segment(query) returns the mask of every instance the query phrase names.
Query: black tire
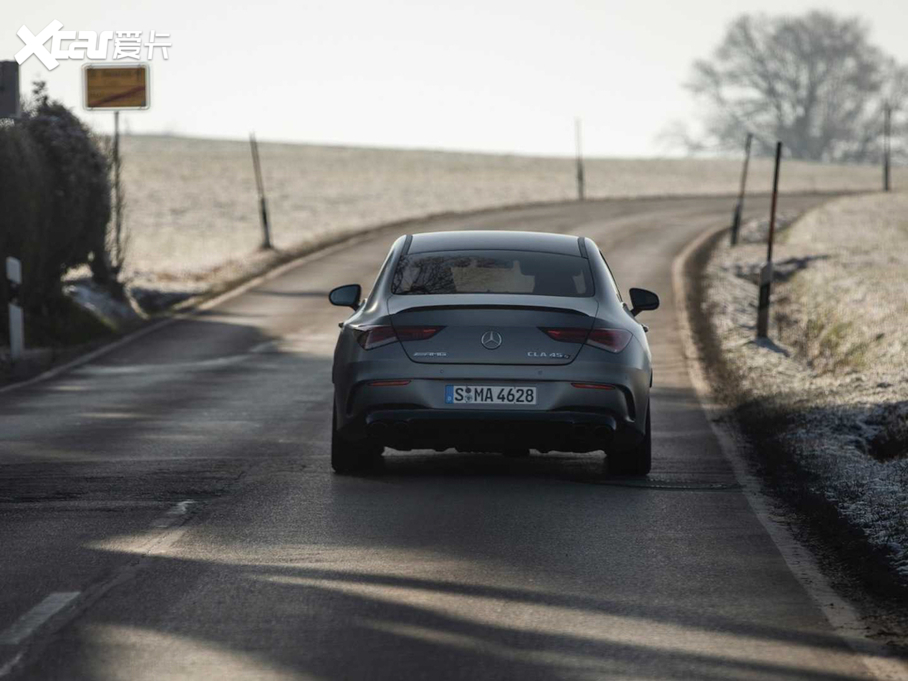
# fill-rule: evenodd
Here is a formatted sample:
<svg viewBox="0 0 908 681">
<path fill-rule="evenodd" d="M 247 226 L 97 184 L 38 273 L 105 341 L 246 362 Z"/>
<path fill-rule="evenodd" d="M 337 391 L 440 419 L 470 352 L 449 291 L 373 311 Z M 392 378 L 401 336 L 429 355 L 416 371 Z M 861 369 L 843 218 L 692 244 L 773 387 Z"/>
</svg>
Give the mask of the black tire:
<svg viewBox="0 0 908 681">
<path fill-rule="evenodd" d="M 650 409 L 648 404 L 645 425 L 645 433 L 641 442 L 633 449 L 618 453 L 608 453 L 607 458 L 608 475 L 646 476 L 650 473 L 652 465 L 652 443 Z"/>
<path fill-rule="evenodd" d="M 335 473 L 342 475 L 349 475 L 375 467 L 377 463 L 381 461 L 382 448 L 372 445 L 353 443 L 343 438 L 337 430 L 336 405 L 332 415 L 331 464 Z"/>
<path fill-rule="evenodd" d="M 512 458 L 522 458 L 530 456 L 530 452 L 528 448 L 510 448 L 509 449 L 505 449 L 501 452 L 505 457 Z"/>
</svg>

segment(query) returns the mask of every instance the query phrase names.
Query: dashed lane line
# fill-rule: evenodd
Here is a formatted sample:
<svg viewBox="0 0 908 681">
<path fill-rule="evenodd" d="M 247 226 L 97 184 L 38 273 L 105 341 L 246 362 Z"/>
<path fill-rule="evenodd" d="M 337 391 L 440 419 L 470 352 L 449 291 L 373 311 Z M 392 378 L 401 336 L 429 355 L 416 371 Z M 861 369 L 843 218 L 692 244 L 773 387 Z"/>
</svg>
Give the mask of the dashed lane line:
<svg viewBox="0 0 908 681">
<path fill-rule="evenodd" d="M 68 618 L 89 607 L 115 585 L 128 579 L 140 568 L 141 560 L 119 568 L 115 574 L 101 583 L 93 585 L 85 591 L 54 592 L 49 595 L 0 634 L 0 653 L 3 646 L 17 646 L 25 642 L 53 617 L 78 600 L 80 605 L 73 608 Z M 157 531 L 142 543 L 140 550 L 144 558 L 159 550 L 163 550 L 178 540 L 186 530 L 184 523 L 192 515 L 192 511 L 197 502 L 193 500 L 184 500 L 174 505 L 150 524 Z M 24 649 L 5 662 L 0 661 L 0 679 L 8 675 L 19 667 L 24 658 Z M 62 626 L 66 622 L 60 621 L 57 626 Z"/>
<path fill-rule="evenodd" d="M 1 678 L 9 674 L 16 666 L 23 657 L 23 652 L 21 651 L 12 658 L 5 663 L 0 666 L 0 678 Z"/>
<path fill-rule="evenodd" d="M 55 592 L 50 594 L 43 600 L 23 615 L 7 629 L 0 634 L 0 645 L 18 645 L 25 640 L 49 619 L 72 602 L 80 595 L 81 591 L 71 591 L 67 592 Z"/>
<path fill-rule="evenodd" d="M 183 521 L 190 512 L 191 508 L 196 502 L 192 500 L 185 500 L 176 504 L 172 507 L 163 515 L 158 518 L 152 523 L 152 527 L 159 529 L 167 528 Z"/>
</svg>

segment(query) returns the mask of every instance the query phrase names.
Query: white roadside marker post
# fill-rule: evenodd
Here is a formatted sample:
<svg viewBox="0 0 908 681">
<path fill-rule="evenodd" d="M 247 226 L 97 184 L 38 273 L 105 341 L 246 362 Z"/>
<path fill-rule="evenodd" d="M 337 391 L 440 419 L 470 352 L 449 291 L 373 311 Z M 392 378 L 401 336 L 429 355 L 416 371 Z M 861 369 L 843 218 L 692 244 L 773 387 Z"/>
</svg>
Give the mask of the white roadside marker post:
<svg viewBox="0 0 908 681">
<path fill-rule="evenodd" d="M 21 273 L 21 264 L 19 260 L 13 257 L 6 257 L 6 275 L 8 279 L 9 301 L 9 329 L 11 358 L 14 362 L 20 359 L 24 350 L 24 326 L 22 309 L 19 305 L 19 294 L 22 280 Z"/>
<path fill-rule="evenodd" d="M 757 338 L 768 338 L 768 329 L 773 268 L 772 260 L 773 256 L 773 246 L 776 217 L 780 163 L 782 151 L 782 142 L 777 142 L 776 151 L 774 177 L 770 220 L 768 237 L 767 260 L 761 269 L 758 307 Z"/>
<path fill-rule="evenodd" d="M 892 110 L 891 105 L 887 103 L 884 112 L 884 138 L 883 161 L 883 190 L 888 193 L 891 189 L 890 183 L 891 161 L 891 120 Z"/>
<path fill-rule="evenodd" d="M 579 201 L 585 201 L 585 182 L 584 165 L 582 149 L 582 125 L 580 117 L 575 118 L 575 137 L 576 159 L 576 172 L 578 196 Z"/>
<path fill-rule="evenodd" d="M 738 201 L 734 212 L 730 238 L 732 247 L 737 245 L 743 209 L 745 194 L 747 176 L 753 135 L 748 131 L 745 144 L 745 156 L 740 184 Z"/>
<path fill-rule="evenodd" d="M 263 233 L 263 237 L 261 249 L 266 250 L 274 249 L 271 238 L 271 232 L 268 217 L 267 204 L 261 169 L 258 146 L 254 132 L 250 132 L 250 142 L 255 176 L 260 206 L 260 216 Z"/>
</svg>

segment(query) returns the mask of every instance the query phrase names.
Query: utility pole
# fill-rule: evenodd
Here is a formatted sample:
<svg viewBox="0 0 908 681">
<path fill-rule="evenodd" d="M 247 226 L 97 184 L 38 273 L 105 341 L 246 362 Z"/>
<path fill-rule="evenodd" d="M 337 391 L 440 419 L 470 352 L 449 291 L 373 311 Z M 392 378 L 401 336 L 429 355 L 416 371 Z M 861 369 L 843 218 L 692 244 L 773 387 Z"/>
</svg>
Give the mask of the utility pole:
<svg viewBox="0 0 908 681">
<path fill-rule="evenodd" d="M 733 218 L 731 233 L 731 245 L 736 246 L 738 239 L 740 226 L 742 217 L 745 193 L 746 183 L 753 135 L 748 131 L 745 144 L 745 158 L 740 183 L 739 195 Z"/>
<path fill-rule="evenodd" d="M 884 112 L 884 142 L 883 165 L 883 190 L 888 193 L 891 189 L 890 183 L 891 161 L 891 105 L 887 102 Z"/>
<path fill-rule="evenodd" d="M 771 286 L 773 274 L 773 264 L 772 259 L 777 207 L 778 189 L 782 148 L 782 142 L 777 142 L 776 150 L 774 176 L 766 262 L 761 270 L 758 309 L 757 338 L 767 338 L 770 308 Z"/>
<path fill-rule="evenodd" d="M 583 201 L 585 198 L 585 187 L 584 166 L 582 152 L 582 140 L 581 121 L 579 117 L 575 119 L 575 134 L 576 156 L 576 171 L 578 195 L 578 200 Z"/>
<path fill-rule="evenodd" d="M 269 250 L 273 248 L 269 223 L 266 199 L 262 176 L 258 147 L 254 132 L 250 132 L 250 141 L 255 175 L 259 197 L 261 222 L 263 233 L 262 250 Z"/>
</svg>

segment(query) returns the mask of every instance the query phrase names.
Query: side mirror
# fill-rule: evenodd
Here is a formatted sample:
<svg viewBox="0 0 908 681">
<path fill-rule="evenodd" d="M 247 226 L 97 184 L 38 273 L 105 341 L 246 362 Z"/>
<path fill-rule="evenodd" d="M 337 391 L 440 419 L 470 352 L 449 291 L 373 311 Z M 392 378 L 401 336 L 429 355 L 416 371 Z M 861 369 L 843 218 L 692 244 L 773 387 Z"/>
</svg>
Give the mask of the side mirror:
<svg viewBox="0 0 908 681">
<path fill-rule="evenodd" d="M 351 284 L 338 287 L 329 292 L 329 300 L 334 306 L 349 307 L 355 310 L 359 308 L 362 290 L 360 284 Z"/>
<path fill-rule="evenodd" d="M 637 288 L 631 288 L 629 291 L 632 304 L 631 315 L 636 316 L 642 311 L 658 309 L 660 303 L 658 295 L 648 290 Z"/>
</svg>

